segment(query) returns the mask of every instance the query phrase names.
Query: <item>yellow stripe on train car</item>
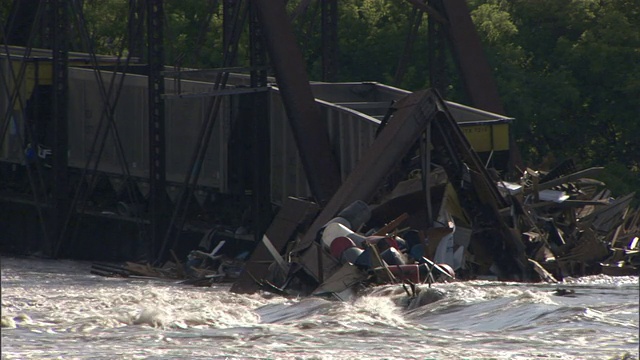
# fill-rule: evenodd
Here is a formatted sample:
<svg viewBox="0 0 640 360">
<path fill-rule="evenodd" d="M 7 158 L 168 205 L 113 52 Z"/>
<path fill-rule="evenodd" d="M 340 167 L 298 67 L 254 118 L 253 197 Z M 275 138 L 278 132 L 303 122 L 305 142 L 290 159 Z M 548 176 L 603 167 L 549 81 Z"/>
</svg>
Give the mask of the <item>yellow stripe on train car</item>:
<svg viewBox="0 0 640 360">
<path fill-rule="evenodd" d="M 509 123 L 502 123 L 486 125 L 465 125 L 464 123 L 460 123 L 462 131 L 475 151 L 480 152 L 501 151 L 509 149 Z"/>
</svg>

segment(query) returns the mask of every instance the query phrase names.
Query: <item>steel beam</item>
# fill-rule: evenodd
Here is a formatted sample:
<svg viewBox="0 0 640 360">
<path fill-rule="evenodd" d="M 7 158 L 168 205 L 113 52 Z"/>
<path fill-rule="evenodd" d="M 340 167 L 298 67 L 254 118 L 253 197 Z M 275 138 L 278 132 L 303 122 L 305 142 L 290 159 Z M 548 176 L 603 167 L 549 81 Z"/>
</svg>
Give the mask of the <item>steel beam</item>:
<svg viewBox="0 0 640 360">
<path fill-rule="evenodd" d="M 68 151 L 68 109 L 69 99 L 68 76 L 68 41 L 69 29 L 68 2 L 63 0 L 51 0 L 52 28 L 52 52 L 53 60 L 52 69 L 53 97 L 52 116 L 54 133 L 52 150 L 53 188 L 54 205 L 52 216 L 55 238 L 58 242 L 62 242 L 62 232 L 70 206 L 69 196 Z M 55 244 L 45 244 L 44 248 L 45 252 L 55 255 Z"/>
<path fill-rule="evenodd" d="M 428 19 L 428 55 L 429 79 L 430 87 L 436 89 L 443 97 L 447 98 L 448 77 L 447 79 L 446 62 L 445 58 L 447 43 L 446 45 L 445 25 L 438 21 L 430 17 Z M 436 2 L 441 0 L 430 0 L 430 2 Z"/>
<path fill-rule="evenodd" d="M 252 171 L 252 192 L 253 204 L 252 208 L 254 229 L 254 237 L 256 244 L 261 241 L 271 219 L 271 203 L 270 142 L 269 119 L 269 94 L 265 92 L 257 92 L 250 95 L 252 106 L 251 147 Z M 255 67 L 250 74 L 251 89 L 267 89 L 267 73 L 265 69 L 267 62 L 267 53 L 264 41 L 264 37 L 255 6 L 250 3 L 250 19 L 249 23 L 250 37 L 250 66 Z"/>
<path fill-rule="evenodd" d="M 480 38 L 473 23 L 465 0 L 429 0 L 431 7 L 446 15 L 448 23 L 433 24 L 437 32 L 441 26 L 445 30 L 450 42 L 456 63 L 460 73 L 466 91 L 473 106 L 480 109 L 504 115 L 505 111 L 492 70 L 483 50 Z M 524 166 L 518 146 L 512 136 L 509 148 L 510 155 L 509 166 L 512 173 L 519 173 L 518 169 Z M 441 84 L 436 78 L 436 88 Z"/>
<path fill-rule="evenodd" d="M 322 118 L 319 107 L 316 103 L 312 93 L 302 54 L 294 36 L 292 27 L 285 9 L 285 4 L 283 0 L 253 0 L 264 32 L 268 50 L 275 72 L 277 83 L 282 95 L 283 101 L 312 194 L 316 202 L 320 204 L 325 204 L 335 192 L 341 183 L 341 178 L 337 161 L 330 144 L 327 125 Z"/>
<path fill-rule="evenodd" d="M 314 240 L 319 229 L 345 207 L 357 200 L 369 202 L 398 161 L 413 147 L 426 129 L 428 121 L 438 113 L 437 96 L 431 89 L 410 94 L 393 105 L 395 111 L 393 117 L 380 133 L 345 181 L 311 225 L 294 252 L 302 251 L 309 247 Z M 318 276 L 316 269 L 308 269 L 314 276 Z"/>
<path fill-rule="evenodd" d="M 438 0 L 439 4 L 436 8 L 441 7 L 449 22 L 446 28 L 460 73 L 473 106 L 480 109 L 500 114 L 506 114 L 499 96 L 497 86 L 487 59 L 483 51 L 480 38 L 473 23 L 465 0 Z"/>
<path fill-rule="evenodd" d="M 322 52 L 322 80 L 329 82 L 336 81 L 338 68 L 338 0 L 319 0 L 321 4 L 321 30 Z"/>
<path fill-rule="evenodd" d="M 157 255 L 167 229 L 167 205 L 166 184 L 165 109 L 163 95 L 165 90 L 163 73 L 164 67 L 164 13 L 162 0 L 147 0 L 148 70 L 148 116 L 149 150 L 149 178 L 150 184 L 149 203 L 151 227 L 150 262 Z"/>
</svg>

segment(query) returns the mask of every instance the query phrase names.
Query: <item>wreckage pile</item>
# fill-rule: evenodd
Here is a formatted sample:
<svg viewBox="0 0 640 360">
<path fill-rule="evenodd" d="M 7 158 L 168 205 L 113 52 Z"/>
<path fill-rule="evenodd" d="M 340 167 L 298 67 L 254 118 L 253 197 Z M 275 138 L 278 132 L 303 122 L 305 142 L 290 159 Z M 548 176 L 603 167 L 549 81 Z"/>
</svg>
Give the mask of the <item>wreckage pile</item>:
<svg viewBox="0 0 640 360">
<path fill-rule="evenodd" d="M 355 284 L 364 285 L 396 282 L 412 284 L 452 279 L 503 279 L 493 272 L 491 256 L 474 242 L 480 242 L 483 230 L 470 224 L 443 169 L 438 167 L 432 171 L 432 193 L 441 199 L 438 219 L 431 228 L 424 228 L 424 209 L 415 206 L 424 196 L 420 172 L 413 172 L 410 178 L 400 182 L 379 204 L 371 205 L 357 200 L 324 225 L 317 235 L 317 248 L 330 266 L 323 265 L 325 272 L 339 279 L 339 287 L 326 280 L 311 293 L 336 293 Z M 614 200 L 603 182 L 593 179 L 602 168 L 577 171 L 570 160 L 547 172 L 526 169 L 518 182 L 496 181 L 497 188 L 512 205 L 500 212 L 505 222 L 520 235 L 527 259 L 542 281 L 559 281 L 568 276 L 574 277 L 602 273 L 613 275 L 638 275 L 640 265 L 640 211 L 631 207 L 634 193 Z M 192 250 L 185 262 L 169 262 L 160 268 L 131 263 L 118 267 L 95 263 L 92 270 L 97 274 L 108 276 L 142 276 L 183 280 L 187 284 L 207 286 L 220 281 L 234 282 L 244 267 L 243 260 L 219 254 L 227 240 L 214 240 L 215 248 L 210 252 Z M 270 290 L 280 289 L 286 280 L 283 272 L 291 272 L 292 263 L 299 262 L 293 269 L 317 267 L 303 257 L 286 262 L 282 258 L 275 262 L 281 268 L 260 280 L 252 274 L 250 280 Z M 386 224 L 388 213 L 407 210 Z M 290 201 L 306 203 L 298 198 Z M 305 287 L 298 283 L 298 290 Z"/>
<path fill-rule="evenodd" d="M 91 267 L 91 274 L 109 277 L 132 278 L 151 278 L 169 280 L 179 280 L 180 283 L 197 286 L 210 286 L 215 283 L 232 282 L 237 279 L 244 268 L 244 264 L 249 253 L 245 249 L 235 254 L 228 251 L 222 251 L 224 246 L 231 237 L 235 240 L 246 239 L 247 235 L 238 235 L 226 228 L 216 227 L 207 232 L 203 237 L 197 249 L 191 250 L 182 262 L 172 250 L 173 261 L 167 261 L 162 266 L 156 267 L 146 263 L 125 262 L 124 264 L 98 263 L 93 263 Z M 211 250 L 206 250 L 214 239 L 216 246 Z"/>
<path fill-rule="evenodd" d="M 448 271 L 434 271 L 448 265 L 459 279 L 483 278 L 516 281 L 560 281 L 565 277 L 600 273 L 637 274 L 640 263 L 638 256 L 638 209 L 632 210 L 633 193 L 614 200 L 602 182 L 592 179 L 603 168 L 593 168 L 577 171 L 572 161 L 566 161 L 550 171 L 524 170 L 517 182 L 506 182 L 485 166 L 471 147 L 444 102 L 435 92 L 425 91 L 412 94 L 394 104 L 390 110 L 391 116 L 364 157 L 324 207 L 298 199 L 290 199 L 286 202 L 231 291 L 252 292 L 261 287 L 296 294 L 331 294 L 340 298 L 360 285 L 394 282 L 411 283 L 430 281 Z M 349 216 L 354 207 L 362 210 Z"/>
<path fill-rule="evenodd" d="M 311 253 L 274 262 L 269 275 L 260 280 L 251 276 L 264 289 L 292 294 L 332 295 L 340 299 L 347 298 L 360 288 L 373 284 L 399 283 L 412 285 L 457 279 L 478 279 L 514 280 L 513 274 L 504 273 L 495 261 L 506 257 L 487 251 L 487 239 L 482 236 L 489 230 L 470 222 L 442 167 L 432 171 L 432 193 L 440 199 L 438 215 L 432 227 L 425 228 L 425 211 L 411 206 L 424 197 L 419 176 L 401 182 L 381 203 L 370 206 L 360 201 L 354 202 L 325 224 L 318 232 Z M 570 160 L 550 171 L 546 172 L 527 169 L 519 182 L 496 181 L 496 185 L 510 206 L 500 210 L 500 219 L 522 245 L 521 250 L 531 268 L 527 280 L 557 282 L 568 276 L 575 277 L 602 273 L 613 275 L 638 275 L 639 263 L 640 212 L 631 208 L 633 193 L 614 200 L 602 182 L 590 178 L 603 169 L 598 167 L 576 172 Z M 385 225 L 379 221 L 397 209 L 408 210 Z M 242 292 L 241 280 L 233 288 Z M 302 271 L 305 276 L 295 276 Z"/>
<path fill-rule="evenodd" d="M 372 145 L 328 202 L 322 204 L 297 198 L 287 198 L 260 242 L 253 245 L 251 257 L 245 262 L 246 254 L 229 256 L 226 250 L 233 240 L 206 236 L 201 249 L 192 251 L 185 264 L 175 261 L 182 269 L 181 275 L 193 283 L 208 284 L 222 280 L 235 280 L 231 291 L 242 293 L 261 289 L 295 295 L 326 294 L 342 299 L 371 284 L 401 283 L 415 290 L 417 284 L 452 279 L 490 279 L 514 281 L 560 281 L 565 277 L 604 273 L 613 275 L 638 274 L 640 266 L 640 211 L 632 206 L 634 193 L 614 199 L 604 183 L 593 179 L 603 168 L 592 168 L 578 171 L 572 161 L 565 161 L 549 171 L 524 169 L 517 181 L 504 181 L 493 169 L 488 169 L 471 147 L 444 102 L 436 92 L 428 90 L 411 94 L 392 105 L 387 118 Z"/>
<path fill-rule="evenodd" d="M 528 247 L 526 253 L 529 258 L 539 263 L 558 279 L 568 276 L 579 276 L 602 273 L 613 275 L 637 275 L 640 262 L 638 242 L 640 234 L 640 211 L 631 209 L 634 193 L 615 199 L 611 197 L 611 193 L 602 182 L 592 179 L 603 168 L 592 168 L 576 172 L 572 161 L 567 161 L 548 172 L 543 172 L 526 169 L 519 183 L 498 183 L 501 190 L 511 198 L 513 211 L 512 220 Z"/>
</svg>

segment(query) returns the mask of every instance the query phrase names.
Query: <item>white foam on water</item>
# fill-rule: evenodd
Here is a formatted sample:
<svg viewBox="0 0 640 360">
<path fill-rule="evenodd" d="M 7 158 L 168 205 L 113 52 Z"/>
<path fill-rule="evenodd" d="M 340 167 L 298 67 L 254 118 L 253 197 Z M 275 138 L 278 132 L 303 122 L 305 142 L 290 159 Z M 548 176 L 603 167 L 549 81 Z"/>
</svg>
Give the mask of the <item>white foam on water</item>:
<svg viewBox="0 0 640 360">
<path fill-rule="evenodd" d="M 228 286 L 198 288 L 165 281 L 103 278 L 89 274 L 90 264 L 2 258 L 2 356 L 7 359 L 74 358 L 111 359 L 115 358 L 210 359 L 373 359 L 484 358 L 507 359 L 545 358 L 556 359 L 608 359 L 619 354 L 637 354 L 638 335 L 637 282 L 603 276 L 571 280 L 559 285 L 506 283 L 486 281 L 458 282 L 418 286 L 417 297 L 409 296 L 400 285 L 378 286 L 351 301 L 341 302 L 312 297 L 291 299 L 265 294 L 241 295 L 228 292 Z M 559 286 L 575 289 L 574 297 L 556 296 L 554 290 Z"/>
<path fill-rule="evenodd" d="M 568 277 L 563 280 L 563 283 L 570 284 L 583 284 L 592 286 L 595 285 L 610 285 L 615 286 L 636 285 L 640 285 L 640 277 L 636 276 L 609 276 L 601 274 L 597 275 L 593 275 L 578 278 Z"/>
</svg>

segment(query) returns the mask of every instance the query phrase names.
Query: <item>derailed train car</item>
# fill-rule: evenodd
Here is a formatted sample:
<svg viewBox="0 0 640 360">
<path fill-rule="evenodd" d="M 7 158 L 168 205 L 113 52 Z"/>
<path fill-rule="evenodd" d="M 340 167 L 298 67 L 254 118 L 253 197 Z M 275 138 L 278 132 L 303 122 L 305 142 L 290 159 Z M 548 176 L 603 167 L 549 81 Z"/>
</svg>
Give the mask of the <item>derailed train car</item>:
<svg viewBox="0 0 640 360">
<path fill-rule="evenodd" d="M 98 173 L 110 189 L 105 196 L 114 198 L 122 207 L 97 209 L 99 214 L 126 209 L 118 215 L 132 216 L 128 210 L 145 204 L 128 204 L 126 199 L 117 198 L 125 180 L 133 182 L 139 191 L 143 202 L 149 190 L 147 78 L 143 75 L 116 73 L 106 70 L 96 71 L 87 66 L 86 54 L 71 54 L 70 59 L 75 66 L 69 68 L 69 164 L 73 187 L 81 186 L 73 182 L 87 168 Z M 26 60 L 20 52 L 0 55 L 0 66 L 6 86 L 0 87 L 0 150 L 1 188 L 6 198 L 29 197 L 28 180 L 25 168 L 37 155 L 46 167 L 51 156 L 53 125 L 50 119 L 51 58 L 48 51 L 35 49 Z M 346 178 L 373 141 L 379 126 L 392 102 L 404 96 L 409 92 L 376 83 L 312 83 L 312 90 L 329 129 L 330 141 L 339 163 L 342 179 Z M 167 78 L 165 82 L 166 92 L 166 161 L 167 195 L 174 202 L 190 169 L 189 163 L 203 123 L 209 115 L 213 82 Z M 234 172 L 238 162 L 251 162 L 230 144 L 243 141 L 243 134 L 233 130 L 239 121 L 243 93 L 224 95 L 205 156 L 200 166 L 201 172 L 195 196 L 200 207 L 204 209 L 206 200 L 234 193 L 244 195 L 243 185 Z M 289 196 L 305 198 L 311 195 L 278 88 L 275 84 L 269 87 L 270 199 L 276 206 Z M 450 102 L 451 110 L 472 144 L 485 159 L 496 162 L 497 167 L 505 167 L 511 119 Z M 105 109 L 106 103 L 99 84 L 100 77 L 107 92 L 112 83 L 116 88 L 122 80 L 122 90 L 117 98 L 112 94 L 114 128 L 106 132 Z M 18 98 L 12 99 L 16 85 L 13 80 L 23 62 L 26 62 L 26 75 L 19 87 Z M 246 84 L 246 75 L 231 75 L 228 86 L 240 88 Z M 106 64 L 115 60 L 105 57 L 98 59 Z"/>
</svg>

